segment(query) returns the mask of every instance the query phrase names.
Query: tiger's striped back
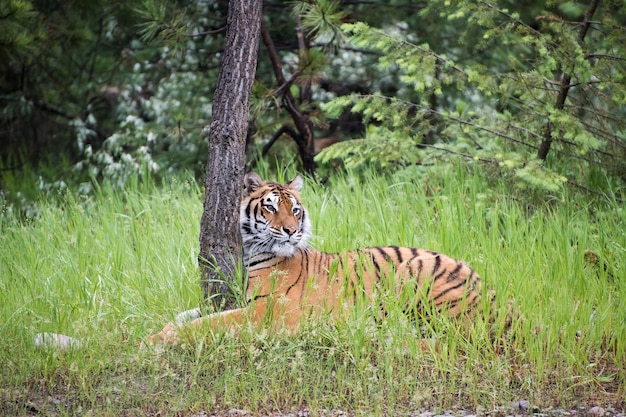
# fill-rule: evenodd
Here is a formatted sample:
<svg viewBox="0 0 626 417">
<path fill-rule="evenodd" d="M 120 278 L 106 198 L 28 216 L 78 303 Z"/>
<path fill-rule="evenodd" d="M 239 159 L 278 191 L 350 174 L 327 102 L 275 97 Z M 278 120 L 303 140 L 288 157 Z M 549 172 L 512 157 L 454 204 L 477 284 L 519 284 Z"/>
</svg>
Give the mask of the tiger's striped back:
<svg viewBox="0 0 626 417">
<path fill-rule="evenodd" d="M 430 311 L 430 307 L 448 316 L 457 316 L 471 310 L 481 298 L 481 282 L 477 273 L 464 263 L 443 254 L 412 248 L 392 246 L 366 248 L 341 254 L 321 252 L 310 248 L 300 249 L 291 257 L 257 257 L 249 266 L 248 298 L 252 301 L 279 296 L 299 305 L 295 308 L 290 308 L 288 321 L 297 327 L 303 308 L 307 314 L 311 308 L 319 307 L 322 313 L 339 307 L 338 302 L 363 295 L 371 299 L 380 289 L 393 291 L 399 295 L 409 287 L 415 297 L 407 310 L 421 312 Z"/>
</svg>

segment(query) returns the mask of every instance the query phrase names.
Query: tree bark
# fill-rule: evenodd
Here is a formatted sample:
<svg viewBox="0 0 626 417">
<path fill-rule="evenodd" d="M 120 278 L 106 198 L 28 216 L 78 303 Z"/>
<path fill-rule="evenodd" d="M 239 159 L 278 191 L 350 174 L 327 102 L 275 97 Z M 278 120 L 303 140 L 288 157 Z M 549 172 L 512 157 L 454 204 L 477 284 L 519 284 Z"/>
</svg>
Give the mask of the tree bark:
<svg viewBox="0 0 626 417">
<path fill-rule="evenodd" d="M 205 298 L 211 297 L 216 304 L 223 305 L 224 295 L 230 293 L 228 281 L 232 282 L 241 253 L 241 239 L 239 227 L 239 214 L 245 165 L 245 150 L 251 89 L 256 71 L 260 26 L 262 18 L 262 0 L 230 0 L 229 5 L 224 53 L 213 102 L 213 118 L 208 133 L 209 150 L 205 181 L 204 209 L 201 221 L 199 262 L 202 273 L 201 283 Z"/>
</svg>

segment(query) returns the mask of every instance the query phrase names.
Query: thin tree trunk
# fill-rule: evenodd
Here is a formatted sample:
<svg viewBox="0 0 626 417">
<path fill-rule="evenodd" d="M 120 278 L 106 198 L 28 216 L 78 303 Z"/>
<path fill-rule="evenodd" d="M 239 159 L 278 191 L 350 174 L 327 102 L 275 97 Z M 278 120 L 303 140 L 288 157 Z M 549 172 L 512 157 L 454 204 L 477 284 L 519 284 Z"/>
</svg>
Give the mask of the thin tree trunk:
<svg viewBox="0 0 626 417">
<path fill-rule="evenodd" d="M 601 0 L 591 0 L 588 8 L 584 15 L 578 35 L 578 44 L 582 45 L 587 32 L 591 25 L 593 16 Z M 563 110 L 571 84 L 571 77 L 569 74 L 563 73 L 560 80 L 559 90 L 555 106 L 556 110 Z M 542 160 L 545 160 L 549 152 L 553 140 L 552 129 L 552 123 L 548 121 L 543 137 L 543 139 L 538 150 L 537 157 Z"/>
<path fill-rule="evenodd" d="M 261 34 L 263 42 L 266 46 L 278 86 L 277 88 L 283 91 L 283 104 L 291 116 L 298 134 L 293 138 L 297 146 L 304 170 L 312 176 L 315 176 L 316 165 L 314 158 L 314 134 L 313 127 L 308 115 L 302 113 L 299 109 L 295 99 L 289 88 L 282 72 L 282 66 L 273 41 L 265 24 L 261 24 Z"/>
<path fill-rule="evenodd" d="M 213 103 L 213 118 L 208 132 L 209 150 L 205 181 L 204 209 L 201 221 L 199 262 L 202 272 L 202 287 L 206 298 L 212 295 L 220 305 L 223 299 L 220 295 L 230 293 L 230 287 L 221 279 L 232 280 L 237 263 L 241 256 L 241 238 L 239 228 L 239 211 L 245 166 L 245 149 L 249 109 L 250 94 L 256 71 L 260 27 L 262 16 L 262 0 L 230 0 L 229 5 L 224 53 Z"/>
</svg>

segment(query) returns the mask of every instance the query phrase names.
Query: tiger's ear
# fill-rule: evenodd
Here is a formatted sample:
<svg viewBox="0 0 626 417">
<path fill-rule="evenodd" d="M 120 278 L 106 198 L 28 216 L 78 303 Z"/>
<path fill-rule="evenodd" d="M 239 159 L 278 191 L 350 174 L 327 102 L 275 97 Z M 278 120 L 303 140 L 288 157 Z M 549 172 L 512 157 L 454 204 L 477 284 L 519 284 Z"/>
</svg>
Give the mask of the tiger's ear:
<svg viewBox="0 0 626 417">
<path fill-rule="evenodd" d="M 245 194 L 248 195 L 255 191 L 265 183 L 258 174 L 254 172 L 251 172 L 246 174 L 244 178 Z"/>
<path fill-rule="evenodd" d="M 302 188 L 303 184 L 303 180 L 301 176 L 297 174 L 297 176 L 286 184 L 289 187 L 299 192 Z"/>
</svg>

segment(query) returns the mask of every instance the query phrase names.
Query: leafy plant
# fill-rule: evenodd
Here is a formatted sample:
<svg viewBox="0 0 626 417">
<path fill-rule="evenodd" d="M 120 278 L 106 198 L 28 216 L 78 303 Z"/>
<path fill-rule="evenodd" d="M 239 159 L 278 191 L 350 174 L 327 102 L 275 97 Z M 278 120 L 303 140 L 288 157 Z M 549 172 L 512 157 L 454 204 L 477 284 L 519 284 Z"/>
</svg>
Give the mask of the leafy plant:
<svg viewBox="0 0 626 417">
<path fill-rule="evenodd" d="M 624 117 L 624 71 L 626 36 L 617 22 L 626 19 L 622 12 L 616 12 L 610 4 L 598 6 L 592 1 L 582 14 L 564 3 L 558 3 L 560 9 L 545 9 L 536 15 L 533 22 L 524 21 L 520 14 L 494 2 L 434 1 L 420 14 L 423 19 L 442 17 L 454 22 L 462 21 L 459 41 L 438 52 L 426 43 L 420 43 L 420 35 L 406 36 L 377 29 L 360 22 L 341 26 L 353 46 L 380 52 L 379 65 L 384 70 L 398 72 L 404 88 L 394 97 L 379 93 L 338 97 L 323 107 L 334 118 L 346 107 L 362 114 L 366 122 L 384 126 L 396 132 L 404 132 L 406 142 L 413 143 L 417 140 L 431 150 L 434 142 L 441 142 L 436 147 L 450 155 L 459 155 L 501 166 L 504 171 L 511 171 L 523 186 L 555 192 L 566 183 L 581 186 L 590 167 L 602 168 L 618 185 L 626 167 L 623 162 L 626 149 Z M 329 152 L 334 157 L 350 158 L 352 165 L 358 156 L 348 144 Z M 466 55 L 468 50 L 480 55 L 489 50 L 489 58 L 480 62 Z M 320 161 L 330 160 L 321 154 Z"/>
<path fill-rule="evenodd" d="M 353 171 L 366 171 L 372 168 L 384 169 L 413 164 L 420 162 L 420 155 L 417 148 L 419 141 L 407 139 L 402 133 L 393 131 L 382 127 L 376 127 L 372 125 L 368 129 L 365 138 L 343 141 L 326 148 L 316 156 L 316 160 L 323 164 L 330 164 L 336 160 L 340 160 L 346 169 Z"/>
</svg>

